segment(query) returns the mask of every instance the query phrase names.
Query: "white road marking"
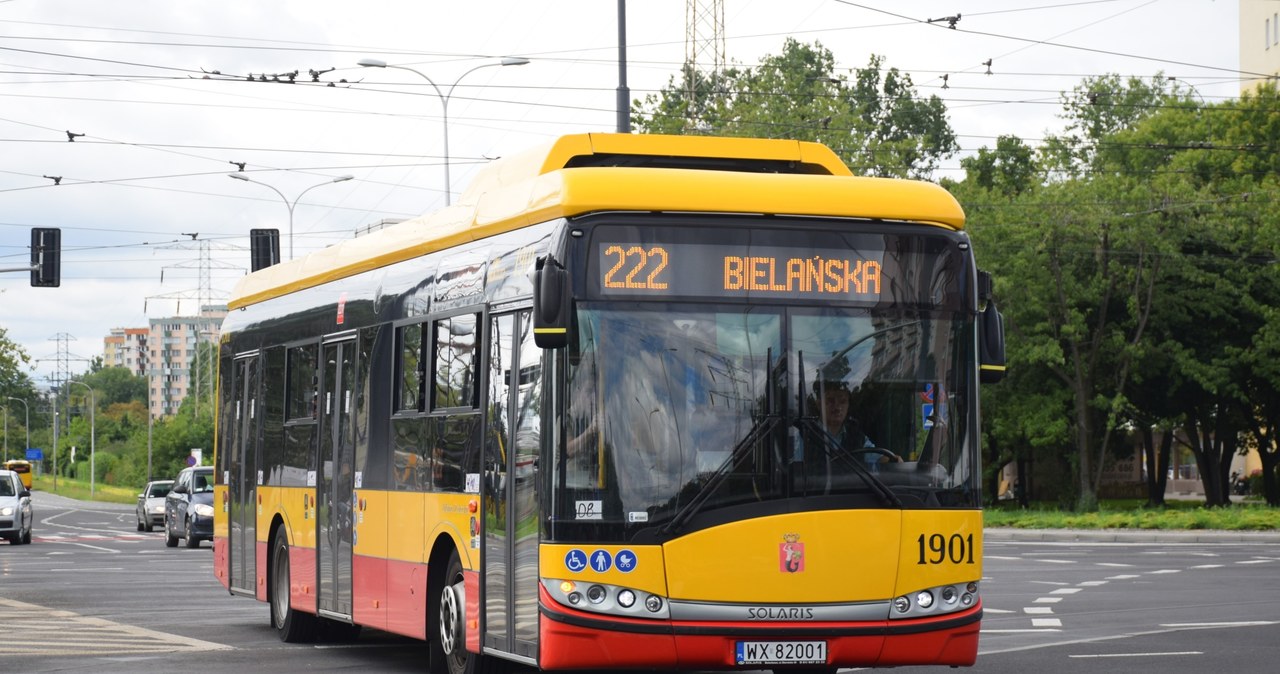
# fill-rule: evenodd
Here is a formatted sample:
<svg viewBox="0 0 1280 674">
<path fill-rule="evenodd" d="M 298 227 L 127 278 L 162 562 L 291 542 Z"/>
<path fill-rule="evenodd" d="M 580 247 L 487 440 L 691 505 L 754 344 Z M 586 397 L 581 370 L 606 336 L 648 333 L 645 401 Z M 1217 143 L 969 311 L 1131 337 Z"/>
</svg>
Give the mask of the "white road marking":
<svg viewBox="0 0 1280 674">
<path fill-rule="evenodd" d="M 1054 613 L 1052 607 L 1045 606 L 1043 607 L 1024 607 L 1022 611 L 1026 614 L 1037 614 L 1041 615 Z"/>
<path fill-rule="evenodd" d="M 38 634 L 39 638 L 10 640 L 4 645 L 7 654 L 38 656 L 71 655 L 96 655 L 117 656 L 127 653 L 145 653 L 168 654 L 183 652 L 230 650 L 231 646 L 151 630 L 98 618 L 88 617 L 69 611 L 57 610 L 8 599 L 0 598 L 0 624 L 21 625 L 23 630 Z"/>
<path fill-rule="evenodd" d="M 1138 575 L 1129 574 L 1127 575 L 1119 575 L 1107 577 L 1107 580 L 1124 580 L 1137 578 L 1141 577 Z"/>
<path fill-rule="evenodd" d="M 1098 566 L 1111 567 L 1118 567 L 1125 568 L 1132 567 L 1132 564 L 1118 563 L 1114 563 L 1100 562 L 1095 564 Z"/>
<path fill-rule="evenodd" d="M 1110 581 L 1104 580 L 1096 580 L 1094 581 L 1084 581 L 1077 584 L 1078 586 L 1085 587 L 1094 587 L 1104 585 Z"/>
<path fill-rule="evenodd" d="M 1151 575 L 1172 574 L 1180 573 L 1182 569 L 1163 569 L 1159 570 L 1146 572 Z"/>
<path fill-rule="evenodd" d="M 1217 564 L 1208 564 L 1204 565 L 1199 565 L 1191 567 L 1189 568 L 1193 569 L 1206 569 L 1221 568 L 1225 565 Z"/>
<path fill-rule="evenodd" d="M 1062 597 L 1040 597 L 1033 600 L 1033 603 L 1040 603 L 1047 604 L 1058 603 L 1062 601 Z"/>
<path fill-rule="evenodd" d="M 1280 624 L 1276 621 L 1240 621 L 1238 622 L 1221 622 L 1187 623 L 1161 624 L 1160 627 L 1171 628 L 1228 628 L 1237 627 L 1266 626 Z"/>
<path fill-rule="evenodd" d="M 1068 595 L 1077 593 L 1081 591 L 1081 588 L 1060 588 L 1050 592 L 1050 594 L 1057 595 Z"/>
<path fill-rule="evenodd" d="M 1060 619 L 1056 618 L 1033 618 L 1032 623 L 1033 627 L 1061 627 L 1062 624 Z"/>
<path fill-rule="evenodd" d="M 1131 657 L 1149 657 L 1172 656 L 1203 655 L 1203 652 L 1197 651 L 1186 651 L 1182 652 L 1162 652 L 1140 653 L 1095 654 L 1089 654 L 1069 655 L 1070 658 L 1108 658 Z"/>
</svg>

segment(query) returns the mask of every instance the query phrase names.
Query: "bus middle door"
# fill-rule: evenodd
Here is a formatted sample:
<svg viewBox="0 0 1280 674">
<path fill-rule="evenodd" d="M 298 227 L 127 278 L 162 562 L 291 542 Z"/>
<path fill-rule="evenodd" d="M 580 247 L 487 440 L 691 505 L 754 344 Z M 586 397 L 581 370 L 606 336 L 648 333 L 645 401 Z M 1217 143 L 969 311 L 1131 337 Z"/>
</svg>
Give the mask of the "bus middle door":
<svg viewBox="0 0 1280 674">
<path fill-rule="evenodd" d="M 227 484 L 229 505 L 228 559 L 230 590 L 253 596 L 257 585 L 256 544 L 256 495 L 259 422 L 261 411 L 259 407 L 259 354 L 254 353 L 247 356 L 239 356 L 232 363 L 230 389 L 231 399 L 226 412 L 230 415 L 227 426 L 228 438 L 224 478 Z"/>
<path fill-rule="evenodd" d="M 329 341 L 322 346 L 321 405 L 322 414 L 319 427 L 316 524 L 317 528 L 317 607 L 321 615 L 349 620 L 352 614 L 352 588 L 354 453 L 354 381 L 356 369 L 356 341 L 350 337 L 339 341 Z"/>
</svg>

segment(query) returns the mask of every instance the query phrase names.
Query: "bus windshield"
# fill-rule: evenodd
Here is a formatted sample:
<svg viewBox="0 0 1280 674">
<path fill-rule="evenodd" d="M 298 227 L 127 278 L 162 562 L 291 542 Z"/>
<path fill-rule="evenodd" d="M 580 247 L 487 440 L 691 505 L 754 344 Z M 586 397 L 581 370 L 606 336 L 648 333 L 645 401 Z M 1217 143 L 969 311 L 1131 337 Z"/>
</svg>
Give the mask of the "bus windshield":
<svg viewBox="0 0 1280 674">
<path fill-rule="evenodd" d="M 667 539 L 687 524 L 732 517 L 738 507 L 792 510 L 807 508 L 793 499 L 816 497 L 813 508 L 978 507 L 975 412 L 965 393 L 973 390 L 973 323 L 965 312 L 628 302 L 580 302 L 566 371 L 565 436 L 554 474 L 553 538 L 591 536 L 622 541 Z"/>
</svg>

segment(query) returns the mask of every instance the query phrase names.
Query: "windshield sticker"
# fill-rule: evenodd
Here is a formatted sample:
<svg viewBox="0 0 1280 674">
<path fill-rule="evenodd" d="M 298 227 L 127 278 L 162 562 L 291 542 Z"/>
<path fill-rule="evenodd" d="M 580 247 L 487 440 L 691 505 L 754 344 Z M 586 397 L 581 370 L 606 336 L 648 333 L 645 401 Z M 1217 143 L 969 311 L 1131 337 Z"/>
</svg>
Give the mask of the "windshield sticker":
<svg viewBox="0 0 1280 674">
<path fill-rule="evenodd" d="M 581 500 L 575 502 L 575 519 L 580 520 L 603 520 L 602 509 L 602 501 L 598 500 Z"/>
</svg>

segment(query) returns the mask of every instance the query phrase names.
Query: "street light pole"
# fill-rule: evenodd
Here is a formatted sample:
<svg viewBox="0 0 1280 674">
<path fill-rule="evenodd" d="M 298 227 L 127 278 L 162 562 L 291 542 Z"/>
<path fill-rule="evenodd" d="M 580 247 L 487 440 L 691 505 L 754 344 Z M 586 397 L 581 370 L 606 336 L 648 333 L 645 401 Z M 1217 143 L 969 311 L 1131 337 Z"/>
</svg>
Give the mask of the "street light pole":
<svg viewBox="0 0 1280 674">
<path fill-rule="evenodd" d="M 91 440 L 90 500 L 94 498 L 96 472 L 95 460 L 96 450 L 96 429 L 95 416 L 96 398 L 95 393 L 92 387 L 85 383 L 77 381 L 70 381 L 67 383 L 84 386 L 90 392 Z"/>
<path fill-rule="evenodd" d="M 278 194 L 287 206 L 289 215 L 289 258 L 293 259 L 294 253 L 293 246 L 294 210 L 298 202 L 304 194 L 313 189 L 330 184 L 352 180 L 354 176 L 346 175 L 313 185 L 301 191 L 292 202 L 278 189 L 271 185 L 261 181 L 255 180 L 242 173 L 230 173 L 230 178 L 261 185 L 270 189 Z"/>
<path fill-rule="evenodd" d="M 405 70 L 416 74 L 424 79 L 431 85 L 442 104 L 444 169 L 445 177 L 445 194 L 446 206 L 451 205 L 451 186 L 448 118 L 448 105 L 455 88 L 468 74 L 483 68 L 499 66 L 518 66 L 528 64 L 529 60 L 525 58 L 515 57 L 503 57 L 499 62 L 482 64 L 463 72 L 450 86 L 447 92 L 442 91 L 440 87 L 427 75 L 415 69 L 397 65 L 389 65 L 384 61 L 376 59 L 362 59 L 358 61 L 358 65 L 364 67 L 387 68 Z"/>
</svg>

